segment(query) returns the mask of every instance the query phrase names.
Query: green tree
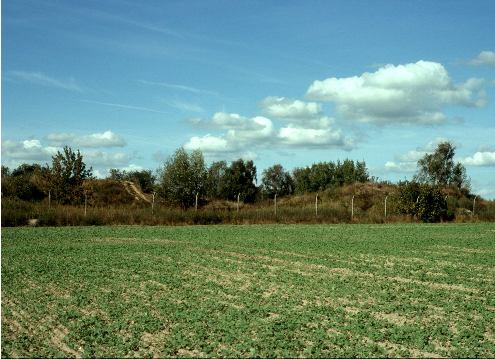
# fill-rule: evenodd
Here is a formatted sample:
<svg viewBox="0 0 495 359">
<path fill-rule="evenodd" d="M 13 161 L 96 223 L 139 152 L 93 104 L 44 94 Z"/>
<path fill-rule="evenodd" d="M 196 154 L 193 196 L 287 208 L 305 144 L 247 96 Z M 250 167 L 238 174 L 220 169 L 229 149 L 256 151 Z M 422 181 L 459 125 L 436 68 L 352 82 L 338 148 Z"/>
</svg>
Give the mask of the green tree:
<svg viewBox="0 0 495 359">
<path fill-rule="evenodd" d="M 460 189 L 469 189 L 469 182 L 467 178 L 465 167 L 460 163 L 454 163 L 455 147 L 451 142 L 443 142 L 438 144 L 434 152 L 426 155 L 418 161 L 418 172 L 415 177 L 416 180 L 422 183 L 428 183 L 433 185 L 446 186 L 454 186 Z"/>
<path fill-rule="evenodd" d="M 294 192 L 298 194 L 302 194 L 306 193 L 311 192 L 311 171 L 309 167 L 305 167 L 301 168 L 295 168 L 292 173 L 292 177 L 294 184 Z"/>
<path fill-rule="evenodd" d="M 447 219 L 447 202 L 444 195 L 438 186 L 427 184 L 423 184 L 413 181 L 411 182 L 406 181 L 402 182 L 399 182 L 398 187 L 399 191 L 398 208 L 399 213 L 411 215 L 415 216 L 423 222 L 436 222 Z"/>
<path fill-rule="evenodd" d="M 226 161 L 218 161 L 212 163 L 208 169 L 207 173 L 206 186 L 206 193 L 209 198 L 219 199 L 224 197 L 223 192 L 226 186 L 225 177 L 228 167 Z"/>
<path fill-rule="evenodd" d="M 242 200 L 249 203 L 254 202 L 258 191 L 255 183 L 256 181 L 256 168 L 252 160 L 246 161 L 239 159 L 232 162 L 230 166 L 227 169 L 225 175 L 225 184 L 222 192 L 225 199 L 235 200 L 239 194 Z"/>
<path fill-rule="evenodd" d="M 22 164 L 11 172 L 6 167 L 2 166 L 2 195 L 6 197 L 15 197 L 27 201 L 38 201 L 43 199 L 46 195 L 43 189 L 40 179 L 44 170 L 39 164 Z"/>
<path fill-rule="evenodd" d="M 79 150 L 75 153 L 70 147 L 65 146 L 62 152 L 58 151 L 57 154 L 52 157 L 52 166 L 50 170 L 50 189 L 53 190 L 53 198 L 60 203 L 66 204 L 71 203 L 82 203 L 84 196 L 84 191 L 83 184 L 84 180 L 93 178 L 91 168 L 87 169 Z"/>
<path fill-rule="evenodd" d="M 190 155 L 181 147 L 167 160 L 161 173 L 161 182 L 159 188 L 159 193 L 167 200 L 171 203 L 186 209 L 194 205 L 196 193 L 200 199 L 205 195 L 206 188 L 205 184 L 206 180 L 206 169 L 203 156 L 200 150 L 196 150 Z"/>
<path fill-rule="evenodd" d="M 276 194 L 279 196 L 289 195 L 293 193 L 293 183 L 290 174 L 283 169 L 282 165 L 277 164 L 264 170 L 262 176 L 262 188 L 265 193 L 272 199 Z"/>
</svg>

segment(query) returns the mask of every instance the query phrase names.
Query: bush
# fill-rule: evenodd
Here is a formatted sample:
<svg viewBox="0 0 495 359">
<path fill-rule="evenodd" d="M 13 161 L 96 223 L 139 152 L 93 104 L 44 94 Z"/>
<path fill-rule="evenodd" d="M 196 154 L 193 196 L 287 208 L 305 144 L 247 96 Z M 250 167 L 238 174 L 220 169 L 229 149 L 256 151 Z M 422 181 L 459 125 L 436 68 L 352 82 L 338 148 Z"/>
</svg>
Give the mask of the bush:
<svg viewBox="0 0 495 359">
<path fill-rule="evenodd" d="M 442 220 L 452 220 L 454 216 L 453 212 L 448 212 L 448 208 L 446 199 L 440 188 L 426 184 L 420 184 L 416 182 L 399 182 L 399 190 L 398 209 L 399 213 L 415 216 L 423 222 L 438 222 Z"/>
</svg>

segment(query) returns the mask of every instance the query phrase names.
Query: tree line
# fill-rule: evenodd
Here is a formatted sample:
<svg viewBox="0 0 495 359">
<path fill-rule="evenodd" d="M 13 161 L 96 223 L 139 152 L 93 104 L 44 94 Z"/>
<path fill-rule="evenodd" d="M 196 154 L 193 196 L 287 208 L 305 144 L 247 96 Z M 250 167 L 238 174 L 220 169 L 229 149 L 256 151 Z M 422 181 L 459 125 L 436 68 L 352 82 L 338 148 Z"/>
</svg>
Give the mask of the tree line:
<svg viewBox="0 0 495 359">
<path fill-rule="evenodd" d="M 225 161 L 216 161 L 207 166 L 202 151 L 196 150 L 189 153 L 180 147 L 175 152 L 154 175 L 151 170 L 127 171 L 112 168 L 106 179 L 113 181 L 133 181 L 146 193 L 155 192 L 170 204 L 186 208 L 194 206 L 197 198 L 201 204 L 211 200 L 240 200 L 246 203 L 253 203 L 264 198 L 272 198 L 276 195 L 283 196 L 319 191 L 356 182 L 366 182 L 369 178 L 365 162 L 349 160 L 333 162 L 321 162 L 305 167 L 297 168 L 290 172 L 284 169 L 282 165 L 276 164 L 262 171 L 260 184 L 258 185 L 257 168 L 252 160 L 236 159 L 229 164 Z M 2 165 L 2 196 L 15 197 L 28 201 L 38 201 L 50 196 L 54 202 L 62 204 L 80 204 L 84 199 L 84 192 L 91 189 L 86 183 L 95 180 L 92 169 L 87 167 L 79 150 L 75 151 L 67 146 L 53 156 L 51 165 L 23 164 L 12 171 Z"/>
<path fill-rule="evenodd" d="M 196 205 L 201 205 L 213 200 L 241 201 L 251 203 L 278 196 L 319 192 L 357 182 L 369 182 L 370 178 L 365 161 L 344 160 L 320 162 L 304 167 L 295 168 L 290 172 L 284 169 L 282 165 L 276 164 L 262 171 L 259 186 L 257 179 L 257 168 L 252 160 L 238 159 L 229 163 L 225 161 L 216 161 L 207 166 L 202 152 L 198 150 L 187 152 L 182 147 L 177 149 L 155 174 L 150 170 L 130 171 L 111 169 L 106 179 L 98 180 L 94 178 L 92 169 L 87 167 L 79 150 L 75 151 L 69 147 L 65 147 L 52 157 L 51 165 L 23 164 L 11 171 L 2 165 L 2 195 L 28 201 L 41 201 L 49 195 L 52 201 L 61 204 L 82 204 L 87 193 L 91 193 L 117 190 L 117 185 L 105 187 L 94 183 L 131 181 L 138 185 L 144 193 L 155 193 L 169 204 L 186 209 Z M 464 165 L 454 162 L 455 146 L 448 142 L 439 143 L 434 152 L 427 154 L 418 161 L 418 171 L 411 181 L 402 181 L 398 182 L 399 213 L 416 216 L 425 221 L 436 221 L 448 218 L 446 199 L 443 191 L 447 188 L 451 188 L 469 197 L 469 182 Z M 111 198 L 110 193 L 102 198 Z"/>
</svg>

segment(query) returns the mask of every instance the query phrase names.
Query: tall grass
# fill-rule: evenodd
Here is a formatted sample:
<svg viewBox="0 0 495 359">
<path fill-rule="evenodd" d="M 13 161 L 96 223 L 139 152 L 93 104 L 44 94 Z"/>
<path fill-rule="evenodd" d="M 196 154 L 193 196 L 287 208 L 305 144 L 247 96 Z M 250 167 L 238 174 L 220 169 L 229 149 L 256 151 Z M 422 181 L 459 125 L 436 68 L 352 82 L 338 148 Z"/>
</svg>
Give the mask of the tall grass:
<svg viewBox="0 0 495 359">
<path fill-rule="evenodd" d="M 317 215 L 315 205 L 315 195 L 292 196 L 278 199 L 276 214 L 273 200 L 265 200 L 254 205 L 240 204 L 238 211 L 236 203 L 224 201 L 210 203 L 197 209 L 183 210 L 156 203 L 153 212 L 150 205 L 138 204 L 103 206 L 88 206 L 85 212 L 84 206 L 71 206 L 53 205 L 49 208 L 47 201 L 34 203 L 4 198 L 2 202 L 2 211 L 1 216 L 2 226 L 18 226 L 27 225 L 30 219 L 36 219 L 36 225 L 45 226 L 113 225 L 179 225 L 202 224 L 220 224 L 283 223 L 287 224 L 306 223 L 376 223 L 417 221 L 410 216 L 398 215 L 396 207 L 397 201 L 393 194 L 389 195 L 387 205 L 387 218 L 384 212 L 384 200 L 386 193 L 378 192 L 368 192 L 358 189 L 335 192 L 329 191 L 322 193 L 319 197 Z M 474 217 L 470 212 L 473 203 L 465 199 L 462 208 L 458 207 L 461 201 L 449 201 L 449 210 L 455 211 L 455 222 L 495 221 L 495 201 L 477 201 Z M 351 198 L 354 193 L 354 215 L 351 219 Z"/>
</svg>

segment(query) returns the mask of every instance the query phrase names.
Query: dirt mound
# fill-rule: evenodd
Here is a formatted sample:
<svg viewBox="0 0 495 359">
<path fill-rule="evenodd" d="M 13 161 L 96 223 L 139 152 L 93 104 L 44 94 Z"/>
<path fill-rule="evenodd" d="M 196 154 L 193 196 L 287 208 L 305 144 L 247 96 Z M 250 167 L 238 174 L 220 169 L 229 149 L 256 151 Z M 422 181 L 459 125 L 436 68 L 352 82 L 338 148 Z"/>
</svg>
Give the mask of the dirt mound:
<svg viewBox="0 0 495 359">
<path fill-rule="evenodd" d="M 141 202 L 139 201 L 144 201 L 148 203 L 151 203 L 150 195 L 144 194 L 138 186 L 134 183 L 130 181 L 124 181 L 122 182 L 124 186 L 124 187 L 128 193 L 132 195 L 136 201 Z"/>
</svg>

